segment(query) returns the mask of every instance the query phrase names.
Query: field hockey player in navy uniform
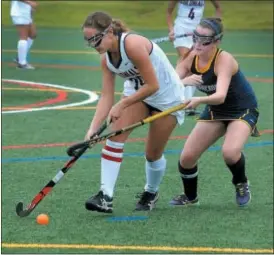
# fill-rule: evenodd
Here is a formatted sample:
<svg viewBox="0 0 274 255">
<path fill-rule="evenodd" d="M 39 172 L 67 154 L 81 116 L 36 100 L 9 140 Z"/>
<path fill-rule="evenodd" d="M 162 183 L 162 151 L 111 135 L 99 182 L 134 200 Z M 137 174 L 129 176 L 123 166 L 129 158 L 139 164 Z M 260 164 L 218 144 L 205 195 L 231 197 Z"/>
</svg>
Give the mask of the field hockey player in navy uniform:
<svg viewBox="0 0 274 255">
<path fill-rule="evenodd" d="M 224 136 L 224 141 L 222 147 L 222 152 L 224 160 L 232 175 L 232 182 L 235 187 L 236 193 L 236 203 L 240 206 L 245 206 L 250 202 L 251 196 L 248 179 L 246 174 L 245 163 L 245 157 L 242 150 L 250 135 L 256 135 L 257 131 L 256 126 L 259 114 L 257 107 L 257 99 L 251 86 L 241 71 L 237 62 L 231 54 L 218 48 L 218 46 L 223 36 L 223 28 L 221 20 L 217 18 L 202 19 L 194 32 L 193 39 L 194 44 L 193 48 L 185 59 L 177 67 L 177 71 L 184 84 L 196 86 L 198 90 L 206 94 L 206 96 L 194 97 L 188 101 L 187 108 L 195 108 L 201 104 L 206 104 L 205 109 L 201 114 L 196 125 L 187 139 L 179 161 L 179 170 L 182 180 L 184 189 L 184 193 L 171 200 L 171 205 L 193 205 L 199 203 L 197 191 L 198 173 L 198 160 L 205 151 L 221 137 Z"/>
</svg>

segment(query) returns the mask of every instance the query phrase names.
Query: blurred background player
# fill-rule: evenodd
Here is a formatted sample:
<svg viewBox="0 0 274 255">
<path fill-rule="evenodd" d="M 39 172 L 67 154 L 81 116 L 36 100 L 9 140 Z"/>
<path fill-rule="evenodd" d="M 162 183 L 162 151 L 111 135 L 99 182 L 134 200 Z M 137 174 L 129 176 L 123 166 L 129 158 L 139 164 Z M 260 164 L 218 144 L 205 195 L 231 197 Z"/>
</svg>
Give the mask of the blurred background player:
<svg viewBox="0 0 274 255">
<path fill-rule="evenodd" d="M 184 34 L 192 33 L 195 29 L 199 23 L 203 16 L 205 4 L 205 0 L 180 0 L 170 0 L 168 4 L 167 13 L 167 22 L 169 31 L 169 35 L 171 42 L 172 40 L 175 48 L 176 48 L 179 58 L 177 63 L 179 63 L 189 51 L 193 44 L 192 37 L 175 38 L 176 36 Z M 185 84 L 185 95 L 186 99 L 190 99 L 194 94 L 196 89 L 195 86 L 188 86 L 188 84 Z M 221 18 L 221 10 L 219 2 L 215 0 L 211 0 L 211 2 L 215 8 L 215 16 Z M 173 21 L 172 14 L 177 4 L 178 4 L 177 16 L 173 26 Z M 190 110 L 186 110 L 187 115 L 194 115 L 197 113 L 194 108 Z"/>
<path fill-rule="evenodd" d="M 184 99 L 184 88 L 178 75 L 165 54 L 158 45 L 144 37 L 136 34 L 130 33 L 121 21 L 113 20 L 108 14 L 101 12 L 95 12 L 87 17 L 83 25 L 84 38 L 101 56 L 101 64 L 103 77 L 102 81 L 102 93 L 89 129 L 86 135 L 86 139 L 96 132 L 104 120 L 108 117 L 112 120 L 111 130 L 116 130 L 137 122 L 144 118 L 182 103 Z M 158 199 L 158 189 L 166 169 L 166 160 L 163 151 L 171 133 L 177 124 L 182 124 L 184 120 L 184 111 L 178 111 L 172 114 L 157 120 L 150 124 L 147 138 L 145 155 L 146 159 L 145 167 L 146 175 L 146 183 L 144 191 L 136 205 L 136 210 L 152 210 Z M 131 132 L 128 132 L 109 139 L 102 151 L 101 164 L 101 184 L 100 191 L 86 202 L 86 209 L 101 212 L 113 212 L 113 207 L 112 203 L 115 184 L 118 177 L 123 155 L 124 144 Z M 125 79 L 123 95 L 122 99 L 114 105 L 115 81 L 116 74 Z"/>
<path fill-rule="evenodd" d="M 222 148 L 223 157 L 226 164 L 232 174 L 232 181 L 236 190 L 236 203 L 240 206 L 244 206 L 248 204 L 251 198 L 248 181 L 245 171 L 245 158 L 242 150 L 250 135 L 255 131 L 259 113 L 257 109 L 257 99 L 251 86 L 241 71 L 237 62 L 231 54 L 218 48 L 218 46 L 223 36 L 223 26 L 220 19 L 214 18 L 202 19 L 193 34 L 193 49 L 185 59 L 177 65 L 177 71 L 181 79 L 188 79 L 187 83 L 197 86 L 198 90 L 207 94 L 207 96 L 197 97 L 192 97 L 188 102 L 187 108 L 194 108 L 201 104 L 206 104 L 205 108 L 201 115 L 196 125 L 187 139 L 180 157 L 179 168 L 184 188 L 184 194 L 175 197 L 170 203 L 174 205 L 198 204 L 197 186 L 198 178 L 198 160 L 203 153 L 222 136 L 225 136 Z M 189 73 L 193 74 L 185 78 L 185 77 Z"/>
<path fill-rule="evenodd" d="M 13 24 L 16 26 L 18 32 L 19 40 L 17 46 L 17 57 L 13 60 L 17 63 L 17 67 L 23 69 L 34 69 L 34 67 L 28 63 L 27 59 L 28 53 L 33 43 L 33 41 L 36 37 L 36 28 L 33 22 L 32 15 L 35 10 L 37 6 L 37 1 L 32 1 L 22 0 L 20 1 L 11 1 L 11 6 L 10 13 Z"/>
</svg>

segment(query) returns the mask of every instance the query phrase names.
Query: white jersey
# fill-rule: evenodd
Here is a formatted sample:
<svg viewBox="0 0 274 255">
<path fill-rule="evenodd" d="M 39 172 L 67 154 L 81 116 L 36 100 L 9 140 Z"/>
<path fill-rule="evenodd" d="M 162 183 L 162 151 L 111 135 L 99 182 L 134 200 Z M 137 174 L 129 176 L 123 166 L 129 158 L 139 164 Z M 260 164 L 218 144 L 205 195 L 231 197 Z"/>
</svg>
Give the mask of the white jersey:
<svg viewBox="0 0 274 255">
<path fill-rule="evenodd" d="M 174 23 L 174 29 L 175 39 L 173 43 L 175 48 L 182 47 L 184 47 L 190 49 L 193 43 L 192 38 L 191 36 L 180 38 L 176 38 L 176 35 L 177 36 L 188 33 L 192 33 L 200 22 L 203 16 L 205 1 L 203 0 L 181 0 L 178 5 L 178 9 L 177 16 Z"/>
<path fill-rule="evenodd" d="M 178 75 L 165 54 L 159 46 L 151 41 L 152 45 L 152 49 L 150 55 L 150 59 L 154 68 L 159 84 L 159 89 L 152 95 L 143 100 L 147 104 L 157 109 L 162 111 L 166 110 L 171 107 L 182 103 L 184 99 L 184 87 Z M 120 60 L 117 66 L 114 66 L 110 59 L 109 55 L 110 54 L 106 53 L 106 57 L 107 65 L 110 71 L 125 79 L 124 88 L 124 95 L 129 96 L 135 93 L 144 83 L 143 79 L 140 74 L 138 70 L 131 61 L 128 57 L 125 49 L 125 45 L 124 41 L 128 33 L 122 33 L 119 39 L 120 49 Z M 184 114 L 181 110 L 173 114 L 177 117 L 178 123 L 182 123 L 184 119 Z"/>
<path fill-rule="evenodd" d="M 25 3 L 22 1 L 11 1 L 11 6 L 10 15 L 13 16 L 30 17 L 31 17 L 31 6 L 29 4 Z"/>
<path fill-rule="evenodd" d="M 195 28 L 199 23 L 203 16 L 205 1 L 203 0 L 181 0 L 180 2 L 179 0 L 177 16 L 186 26 L 186 27 L 189 25 Z"/>
</svg>

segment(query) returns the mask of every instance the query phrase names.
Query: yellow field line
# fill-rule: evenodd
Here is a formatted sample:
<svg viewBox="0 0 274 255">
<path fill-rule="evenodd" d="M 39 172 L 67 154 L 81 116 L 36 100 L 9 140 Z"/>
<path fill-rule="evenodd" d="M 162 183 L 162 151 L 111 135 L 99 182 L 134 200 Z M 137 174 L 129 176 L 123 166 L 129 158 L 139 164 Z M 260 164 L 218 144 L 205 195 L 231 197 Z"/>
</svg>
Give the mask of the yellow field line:
<svg viewBox="0 0 274 255">
<path fill-rule="evenodd" d="M 111 250 L 126 250 L 149 251 L 176 251 L 180 252 L 184 251 L 193 252 L 210 252 L 233 253 L 273 253 L 273 249 L 256 249 L 234 248 L 226 248 L 204 247 L 183 247 L 161 246 L 145 246 L 113 245 L 100 245 L 78 244 L 37 244 L 35 243 L 31 244 L 9 243 L 2 243 L 2 248 L 33 248 L 56 249 L 88 249 Z"/>
<path fill-rule="evenodd" d="M 83 51 L 65 50 L 33 50 L 30 52 L 34 53 L 43 54 L 86 54 L 97 55 L 98 53 L 94 51 Z M 253 58 L 273 58 L 274 56 L 273 54 L 233 54 L 234 57 Z M 15 53 L 18 51 L 11 49 L 3 49 L 2 52 L 7 53 Z M 175 52 L 166 52 L 167 55 L 177 56 L 177 53 Z"/>
</svg>

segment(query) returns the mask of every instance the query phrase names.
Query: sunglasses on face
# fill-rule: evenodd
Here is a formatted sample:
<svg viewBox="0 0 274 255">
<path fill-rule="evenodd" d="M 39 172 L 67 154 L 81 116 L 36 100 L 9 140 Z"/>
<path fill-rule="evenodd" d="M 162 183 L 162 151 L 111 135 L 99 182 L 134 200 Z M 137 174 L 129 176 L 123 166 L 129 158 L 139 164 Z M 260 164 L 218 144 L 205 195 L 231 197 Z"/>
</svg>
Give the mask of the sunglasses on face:
<svg viewBox="0 0 274 255">
<path fill-rule="evenodd" d="M 215 36 L 207 36 L 199 34 L 196 30 L 195 32 L 194 30 L 192 38 L 193 39 L 193 43 L 199 43 L 204 46 L 207 46 L 216 41 Z"/>
</svg>

